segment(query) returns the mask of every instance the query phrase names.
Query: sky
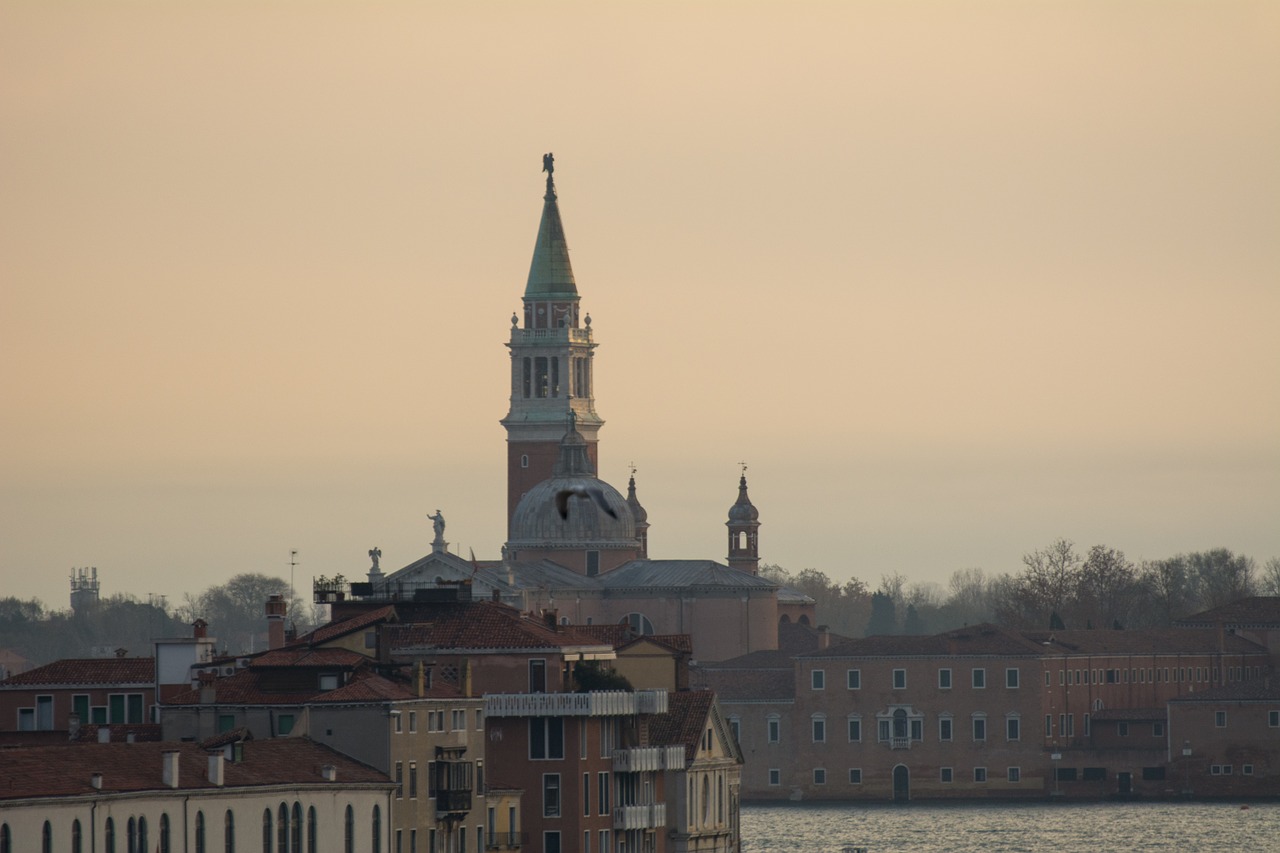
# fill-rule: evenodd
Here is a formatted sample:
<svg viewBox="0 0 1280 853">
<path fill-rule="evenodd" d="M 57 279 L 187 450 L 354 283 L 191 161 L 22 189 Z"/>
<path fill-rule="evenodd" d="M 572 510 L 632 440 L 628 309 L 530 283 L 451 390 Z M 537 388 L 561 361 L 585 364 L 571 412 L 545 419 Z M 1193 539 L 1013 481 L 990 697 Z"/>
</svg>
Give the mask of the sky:
<svg viewBox="0 0 1280 853">
<path fill-rule="evenodd" d="M 956 569 L 1018 572 L 1022 555 L 1060 539 L 1119 548 L 1136 561 L 1223 546 L 1265 562 L 1280 550 L 1280 3 L 1232 0 L 526 3 L 464 2 L 0 2 L 0 592 L 65 608 L 71 567 L 97 566 L 104 594 L 193 594 L 243 572 L 359 577 L 377 545 L 386 571 L 427 553 L 438 508 L 455 552 L 497 559 L 504 536 L 509 315 L 520 306 L 542 204 L 541 155 L 554 151 L 560 205 L 584 311 L 593 315 L 601 477 L 623 489 L 631 463 L 650 519 L 651 557 L 725 559 L 725 520 L 745 461 L 764 561 L 875 585 L 886 573 L 943 585 Z"/>
</svg>

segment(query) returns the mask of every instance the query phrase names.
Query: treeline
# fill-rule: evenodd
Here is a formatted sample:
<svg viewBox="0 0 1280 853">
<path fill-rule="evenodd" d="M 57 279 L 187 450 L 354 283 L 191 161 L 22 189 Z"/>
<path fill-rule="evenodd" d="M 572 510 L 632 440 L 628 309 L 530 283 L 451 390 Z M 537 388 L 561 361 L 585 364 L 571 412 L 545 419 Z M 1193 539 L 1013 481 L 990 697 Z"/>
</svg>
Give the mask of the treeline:
<svg viewBox="0 0 1280 853">
<path fill-rule="evenodd" d="M 763 564 L 761 575 L 815 598 L 817 620 L 838 634 L 851 637 L 891 634 L 929 634 L 987 621 L 1015 629 L 1080 628 L 1141 628 L 1166 626 L 1183 617 L 1251 595 L 1280 595 L 1280 558 L 1271 558 L 1260 570 L 1253 559 L 1221 548 L 1139 563 L 1128 560 L 1122 551 L 1099 544 L 1081 552 L 1072 542 L 1062 539 L 1024 555 L 1021 570 L 1015 574 L 989 574 L 978 568 L 955 570 L 947 584 L 912 582 L 898 572 L 882 576 L 875 590 L 857 577 L 839 585 L 816 568 L 792 573 L 777 565 Z"/>
<path fill-rule="evenodd" d="M 289 582 L 260 574 L 248 573 L 235 576 L 225 584 L 212 586 L 198 594 L 187 593 L 175 608 L 159 596 L 145 602 L 125 593 L 100 599 L 93 605 L 76 610 L 51 610 L 37 599 L 0 598 L 0 648 L 10 649 L 37 665 L 60 659 L 106 656 L 123 647 L 129 656 L 151 656 L 156 638 L 190 636 L 191 624 L 199 617 L 208 623 L 208 635 L 217 639 L 218 650 L 235 654 L 264 649 L 266 628 L 264 609 L 269 594 L 282 593 L 290 601 Z M 286 624 L 301 633 L 324 621 L 324 615 L 293 595 Z"/>
</svg>

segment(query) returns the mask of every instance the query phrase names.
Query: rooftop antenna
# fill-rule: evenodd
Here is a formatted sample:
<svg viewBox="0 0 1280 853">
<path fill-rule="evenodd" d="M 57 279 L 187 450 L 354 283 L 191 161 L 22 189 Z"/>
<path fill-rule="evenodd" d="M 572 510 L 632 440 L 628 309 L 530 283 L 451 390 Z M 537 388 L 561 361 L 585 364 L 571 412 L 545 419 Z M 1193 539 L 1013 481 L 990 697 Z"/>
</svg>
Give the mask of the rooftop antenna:
<svg viewBox="0 0 1280 853">
<path fill-rule="evenodd" d="M 296 558 L 298 553 L 297 549 L 291 549 L 290 554 L 290 607 L 292 607 L 293 600 L 296 596 L 296 593 L 294 585 L 294 570 L 297 564 Z"/>
</svg>

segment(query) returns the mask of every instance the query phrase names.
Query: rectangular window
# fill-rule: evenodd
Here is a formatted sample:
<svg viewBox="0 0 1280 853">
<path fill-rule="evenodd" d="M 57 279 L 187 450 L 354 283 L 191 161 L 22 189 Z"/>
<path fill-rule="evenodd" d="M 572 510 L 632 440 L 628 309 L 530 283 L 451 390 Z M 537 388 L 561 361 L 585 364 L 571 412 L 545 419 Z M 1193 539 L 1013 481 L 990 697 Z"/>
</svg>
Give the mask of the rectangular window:
<svg viewBox="0 0 1280 853">
<path fill-rule="evenodd" d="M 288 735 L 292 730 L 295 720 L 295 716 L 291 714 L 281 714 L 277 720 L 278 735 Z"/>
<path fill-rule="evenodd" d="M 983 783 L 987 782 L 987 769 L 984 767 L 975 767 L 973 771 L 973 778 L 975 783 Z"/>
<path fill-rule="evenodd" d="M 36 730 L 49 731 L 53 730 L 54 725 L 53 712 L 54 699 L 52 695 L 38 695 L 35 700 L 35 724 Z"/>
<path fill-rule="evenodd" d="M 1280 727 L 1280 710 L 1273 710 L 1268 712 L 1268 723 L 1269 727 Z"/>
<path fill-rule="evenodd" d="M 231 714 L 223 714 L 218 716 L 218 732 L 221 733 L 229 731 L 235 727 L 235 716 Z"/>
<path fill-rule="evenodd" d="M 591 845 L 591 830 L 584 830 L 583 835 L 583 848 L 582 853 L 590 853 Z"/>
<path fill-rule="evenodd" d="M 610 773 L 601 771 L 598 775 L 598 795 L 597 799 L 599 812 L 600 815 L 606 815 L 610 814 L 611 805 L 611 798 Z"/>
<path fill-rule="evenodd" d="M 1152 737 L 1164 737 L 1164 723 L 1157 722 L 1152 724 Z"/>
<path fill-rule="evenodd" d="M 952 670 L 949 668 L 943 668 L 938 670 L 938 687 L 941 689 L 952 689 Z"/>
<path fill-rule="evenodd" d="M 813 781 L 815 785 L 822 785 L 826 784 L 826 770 L 822 768 L 815 768 L 813 771 Z"/>
<path fill-rule="evenodd" d="M 906 669 L 894 669 L 892 675 L 893 689 L 906 689 Z"/>
<path fill-rule="evenodd" d="M 1020 719 L 1017 717 L 1008 717 L 1006 720 L 1006 737 L 1008 741 L 1016 741 L 1020 740 Z"/>
<path fill-rule="evenodd" d="M 1045 687 L 1051 687 L 1051 678 L 1049 670 L 1045 670 L 1044 675 Z"/>
<path fill-rule="evenodd" d="M 939 778 L 941 783 L 953 783 L 953 768 L 949 767 L 941 767 Z"/>
<path fill-rule="evenodd" d="M 528 664 L 529 670 L 529 691 L 532 693 L 542 693 L 546 692 L 546 661 L 543 659 L 531 659 Z"/>
<path fill-rule="evenodd" d="M 395 853 L 403 853 L 402 836 L 403 831 L 397 828 L 394 835 L 394 841 Z M 287 838 L 287 828 L 284 832 L 286 833 L 286 840 Z M 281 843 L 288 843 L 285 841 Z"/>
<path fill-rule="evenodd" d="M 530 759 L 560 760 L 564 759 L 564 720 L 560 717 L 536 718 L 529 718 L 530 736 Z"/>
<path fill-rule="evenodd" d="M 973 741 L 986 741 L 986 719 L 981 717 L 977 717 L 972 719 L 973 737 Z"/>
<path fill-rule="evenodd" d="M 1214 715 L 1215 727 L 1220 728 L 1225 728 L 1227 724 L 1226 716 L 1227 718 L 1226 711 L 1216 711 Z"/>
<path fill-rule="evenodd" d="M 404 795 L 404 785 L 403 762 L 397 761 L 395 764 L 395 781 L 397 786 L 395 795 L 397 799 L 402 799 Z"/>
<path fill-rule="evenodd" d="M 1059 714 L 1059 736 L 1066 736 L 1067 729 L 1066 722 L 1066 714 Z"/>
<path fill-rule="evenodd" d="M 121 724 L 126 722 L 125 711 L 125 696 L 122 694 L 110 694 L 108 698 L 109 717 L 107 721 L 111 724 Z"/>
<path fill-rule="evenodd" d="M 768 784 L 771 786 L 780 786 L 780 769 L 776 768 L 770 768 L 768 771 Z"/>
<path fill-rule="evenodd" d="M 922 741 L 923 737 L 923 719 L 910 719 L 910 736 L 913 741 Z"/>
<path fill-rule="evenodd" d="M 812 742 L 819 743 L 825 742 L 825 719 L 821 718 L 816 718 L 812 720 Z"/>
<path fill-rule="evenodd" d="M 410 761 L 408 767 L 409 795 L 410 799 L 416 799 L 418 795 L 418 775 L 416 762 Z"/>
<path fill-rule="evenodd" d="M 611 831 L 606 829 L 606 830 L 599 830 L 599 848 L 600 853 L 610 853 L 610 846 L 609 848 Z"/>
<path fill-rule="evenodd" d="M 18 731 L 35 731 L 35 708 L 18 708 Z"/>
<path fill-rule="evenodd" d="M 409 717 L 409 732 L 412 734 L 417 732 L 417 715 L 416 711 L 410 711 L 408 715 Z"/>
<path fill-rule="evenodd" d="M 941 717 L 939 720 L 939 741 L 951 741 L 953 738 L 953 720 L 949 717 Z"/>
<path fill-rule="evenodd" d="M 1082 769 L 1081 778 L 1084 781 L 1103 781 L 1107 778 L 1105 767 L 1086 767 Z"/>
<path fill-rule="evenodd" d="M 881 742 L 889 741 L 890 737 L 890 721 L 886 719 L 880 719 L 878 722 L 878 740 Z"/>
<path fill-rule="evenodd" d="M 1006 668 L 1006 687 L 1010 689 L 1016 689 L 1020 687 L 1020 670 L 1017 668 Z"/>
<path fill-rule="evenodd" d="M 861 719 L 856 717 L 848 719 L 848 740 L 851 742 L 861 742 Z"/>
<path fill-rule="evenodd" d="M 437 793 L 436 766 L 437 762 L 429 761 L 426 766 L 426 771 L 427 785 L 428 789 L 427 794 L 429 798 L 435 798 Z"/>
<path fill-rule="evenodd" d="M 1083 733 L 1085 737 L 1090 736 L 1091 730 L 1091 723 L 1090 714 L 1086 713 L 1083 716 Z"/>
<path fill-rule="evenodd" d="M 87 694 L 79 694 L 72 697 L 72 711 L 79 719 L 82 724 L 90 724 L 90 696 Z"/>
<path fill-rule="evenodd" d="M 821 690 L 825 689 L 825 671 L 820 669 L 811 670 L 811 688 L 814 690 Z"/>
<path fill-rule="evenodd" d="M 402 717 L 401 713 L 397 711 L 392 711 L 394 733 L 398 734 L 402 733 Z"/>
<path fill-rule="evenodd" d="M 851 669 L 847 671 L 847 689 L 854 690 L 860 689 L 861 684 L 860 669 Z"/>
<path fill-rule="evenodd" d="M 1251 764 L 1243 764 L 1242 767 L 1242 774 L 1248 776 L 1252 776 L 1254 773 L 1254 766 Z"/>
<path fill-rule="evenodd" d="M 484 727 L 484 722 L 483 709 L 477 708 L 474 713 L 475 715 L 475 731 L 483 731 Z M 582 756 L 585 757 L 585 750 Z"/>
<path fill-rule="evenodd" d="M 558 831 L 544 831 L 544 842 L 543 849 L 544 853 L 563 853 L 561 845 L 561 833 Z"/>
<path fill-rule="evenodd" d="M 776 717 L 770 717 L 767 722 L 767 738 L 769 743 L 778 743 L 780 740 L 780 720 Z"/>
<path fill-rule="evenodd" d="M 972 687 L 975 689 L 985 689 L 985 668 L 974 668 L 972 671 Z"/>
<path fill-rule="evenodd" d="M 1127 722 L 1122 721 L 1117 723 L 1117 733 L 1119 737 L 1128 737 L 1129 733 L 1129 726 Z"/>
<path fill-rule="evenodd" d="M 1046 713 L 1044 723 L 1044 733 L 1045 737 L 1052 737 L 1052 715 Z"/>
<path fill-rule="evenodd" d="M 741 721 L 739 717 L 734 716 L 729 718 L 729 723 L 733 739 L 737 743 L 741 743 Z"/>
<path fill-rule="evenodd" d="M 849 784 L 862 784 L 862 770 L 859 768 L 851 768 L 849 771 Z"/>
<path fill-rule="evenodd" d="M 131 724 L 140 724 L 146 722 L 144 715 L 144 695 L 140 694 L 127 694 L 127 722 Z"/>
<path fill-rule="evenodd" d="M 1014 783 L 1020 782 L 1020 767 L 1009 767 L 1007 770 L 1007 782 Z"/>
<path fill-rule="evenodd" d="M 1142 779 L 1146 781 L 1157 781 L 1166 779 L 1166 768 L 1162 766 L 1156 767 L 1142 767 Z"/>
<path fill-rule="evenodd" d="M 560 817 L 561 812 L 560 795 L 560 774 L 543 774 L 543 817 Z"/>
<path fill-rule="evenodd" d="M 587 576 L 594 577 L 599 574 L 600 566 L 600 552 L 596 549 L 586 550 L 586 564 Z"/>
<path fill-rule="evenodd" d="M 1074 737 L 1074 714 L 1067 714 L 1067 737 Z"/>
<path fill-rule="evenodd" d="M 465 731 L 467 726 L 466 713 L 466 709 L 452 710 L 452 731 Z"/>
</svg>

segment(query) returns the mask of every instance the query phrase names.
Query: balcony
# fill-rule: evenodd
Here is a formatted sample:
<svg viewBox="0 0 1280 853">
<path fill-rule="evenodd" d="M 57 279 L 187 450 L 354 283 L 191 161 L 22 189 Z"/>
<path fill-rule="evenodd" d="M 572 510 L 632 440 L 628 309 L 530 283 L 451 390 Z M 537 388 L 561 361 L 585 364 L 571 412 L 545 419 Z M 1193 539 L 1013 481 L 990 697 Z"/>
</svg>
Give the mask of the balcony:
<svg viewBox="0 0 1280 853">
<path fill-rule="evenodd" d="M 640 691 L 594 691 L 587 693 L 495 694 L 486 695 L 484 713 L 486 717 L 600 716 L 620 716 L 640 714 L 658 714 L 667 712 L 668 698 L 666 690 L 644 690 Z"/>
<path fill-rule="evenodd" d="M 672 769 L 677 770 L 685 768 L 685 748 L 681 746 L 666 746 L 662 747 L 648 747 L 616 750 L 612 753 L 613 771 L 618 773 L 649 772 Z"/>
<path fill-rule="evenodd" d="M 632 830 L 666 828 L 666 803 L 656 803 L 644 805 L 620 806 L 614 809 L 614 821 L 613 825 L 615 830 Z"/>
<path fill-rule="evenodd" d="M 576 343 L 587 344 L 591 343 L 591 328 L 574 328 L 556 327 L 558 328 L 534 329 L 512 328 L 511 344 L 535 343 Z"/>
<path fill-rule="evenodd" d="M 910 749 L 911 745 L 911 739 L 907 737 L 892 737 L 890 740 L 890 747 L 895 750 L 902 749 Z"/>
<path fill-rule="evenodd" d="M 527 833 L 510 832 L 498 832 L 489 834 L 486 838 L 485 847 L 486 850 L 516 850 L 521 849 L 523 840 L 522 835 L 527 835 Z"/>
</svg>

